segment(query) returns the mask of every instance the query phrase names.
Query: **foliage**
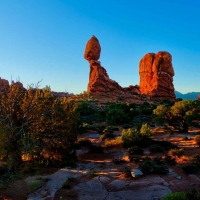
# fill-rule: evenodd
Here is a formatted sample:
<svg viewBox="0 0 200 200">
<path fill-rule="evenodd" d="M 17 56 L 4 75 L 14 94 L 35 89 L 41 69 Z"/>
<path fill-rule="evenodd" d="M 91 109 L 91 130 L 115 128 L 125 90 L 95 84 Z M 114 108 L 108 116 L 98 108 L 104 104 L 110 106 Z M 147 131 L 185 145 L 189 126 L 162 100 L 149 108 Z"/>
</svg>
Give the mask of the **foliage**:
<svg viewBox="0 0 200 200">
<path fill-rule="evenodd" d="M 198 101 L 186 100 L 182 100 L 184 101 L 179 101 L 175 102 L 175 104 L 170 107 L 170 105 L 160 105 L 153 111 L 154 113 L 154 119 L 155 119 L 157 123 L 162 124 L 168 123 L 168 124 L 173 126 L 179 130 L 181 132 L 188 132 L 188 128 L 190 123 L 194 120 L 196 120 L 200 119 L 200 104 Z"/>
<path fill-rule="evenodd" d="M 200 146 L 200 135 L 196 135 L 194 138 L 194 141 L 198 144 L 196 145 Z"/>
<path fill-rule="evenodd" d="M 160 174 L 164 174 L 168 173 L 168 169 L 163 162 L 161 158 L 156 158 L 158 159 L 150 160 L 149 159 L 144 161 L 144 162 L 139 165 L 139 169 L 145 174 L 153 174 L 151 173 Z"/>
<path fill-rule="evenodd" d="M 176 165 L 176 159 L 171 157 L 171 156 L 168 155 L 164 157 L 164 160 L 167 164 L 172 165 Z"/>
<path fill-rule="evenodd" d="M 114 138 L 116 136 L 112 133 L 108 133 L 110 132 L 106 133 L 105 133 L 101 135 L 100 139 L 104 141 L 105 139 L 110 138 Z"/>
<path fill-rule="evenodd" d="M 126 166 L 122 168 L 122 172 L 125 177 L 131 177 L 131 168 L 127 166 Z"/>
<path fill-rule="evenodd" d="M 182 167 L 183 171 L 188 174 L 193 174 L 198 172 L 199 170 L 198 166 L 194 163 L 190 163 Z"/>
<path fill-rule="evenodd" d="M 141 148 L 137 146 L 134 146 L 127 149 L 128 156 L 134 155 L 137 154 L 142 154 L 143 153 L 143 149 L 141 149 Z"/>
<path fill-rule="evenodd" d="M 140 130 L 140 134 L 142 134 L 144 136 L 151 137 L 152 133 L 151 135 L 151 129 L 148 127 L 147 122 L 146 124 L 142 124 L 142 126 Z"/>
<path fill-rule="evenodd" d="M 35 180 L 35 181 L 30 182 L 28 185 L 31 190 L 33 190 L 37 189 L 40 185 L 40 181 L 39 180 Z"/>
<path fill-rule="evenodd" d="M 146 146 L 150 143 L 151 139 L 148 135 L 142 134 L 138 130 L 134 129 L 123 129 L 122 134 L 122 138 L 123 146 L 126 147 L 130 147 L 134 145 L 142 146 Z"/>
<path fill-rule="evenodd" d="M 159 140 L 154 140 L 153 139 L 152 144 L 154 144 L 158 145 L 162 147 L 167 151 L 169 151 L 171 149 L 178 149 L 179 147 L 178 146 L 174 144 L 169 141 Z"/>
<path fill-rule="evenodd" d="M 122 139 L 120 135 L 119 137 L 116 138 L 111 140 L 105 140 L 103 145 L 101 146 L 104 148 L 112 148 L 121 147 L 122 143 Z"/>
<path fill-rule="evenodd" d="M 76 156 L 74 146 L 77 139 L 78 129 L 78 119 L 79 115 L 76 111 L 76 105 L 65 98 L 55 100 L 52 95 L 50 88 L 47 87 L 42 90 L 29 88 L 27 91 L 20 91 L 20 89 L 14 85 L 12 85 L 9 90 L 0 98 L 0 140 L 4 146 L 1 146 L 0 155 L 1 160 L 4 162 L 9 170 L 15 171 L 24 165 L 29 165 L 30 168 L 36 165 L 46 165 L 60 166 L 74 163 Z"/>
<path fill-rule="evenodd" d="M 172 149 L 167 153 L 171 156 L 175 156 L 180 157 L 183 155 L 184 155 L 184 150 L 182 149 Z"/>
<path fill-rule="evenodd" d="M 164 200 L 189 200 L 186 198 L 186 194 L 183 192 L 173 192 L 175 193 L 171 193 L 167 195 L 162 199 Z"/>
<path fill-rule="evenodd" d="M 155 145 L 150 145 L 150 151 L 153 153 L 157 153 L 164 152 L 165 149 L 161 146 L 160 145 L 154 144 Z"/>
</svg>

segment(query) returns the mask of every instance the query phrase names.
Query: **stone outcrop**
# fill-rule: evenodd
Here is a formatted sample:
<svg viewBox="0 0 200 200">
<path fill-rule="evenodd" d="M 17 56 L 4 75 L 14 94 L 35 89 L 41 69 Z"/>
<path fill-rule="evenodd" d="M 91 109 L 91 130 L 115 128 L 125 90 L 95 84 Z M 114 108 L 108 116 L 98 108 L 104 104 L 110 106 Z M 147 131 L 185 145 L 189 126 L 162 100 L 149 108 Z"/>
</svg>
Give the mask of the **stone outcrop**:
<svg viewBox="0 0 200 200">
<path fill-rule="evenodd" d="M 90 65 L 90 71 L 88 87 L 87 91 L 93 94 L 95 94 L 111 92 L 118 90 L 122 90 L 122 87 L 115 81 L 110 79 L 105 68 L 101 66 L 100 62 L 98 60 L 100 57 L 101 48 L 98 40 L 95 36 L 91 36 L 93 37 L 87 42 L 85 51 L 84 56 L 85 59 L 89 61 Z"/>
<path fill-rule="evenodd" d="M 139 100 L 159 100 L 168 99 L 174 101 L 176 99 L 174 91 L 173 80 L 174 72 L 172 64 L 172 56 L 167 52 L 158 52 L 157 54 L 151 53 L 146 54 L 141 60 L 139 68 L 140 80 L 140 84 L 123 88 L 115 81 L 110 79 L 105 68 L 101 66 L 101 63 L 97 60 L 99 60 L 101 51 L 101 47 L 98 40 L 95 36 L 92 36 L 90 40 L 87 42 L 86 47 L 84 54 L 84 58 L 88 61 L 90 65 L 90 69 L 89 80 L 87 91 L 93 95 L 106 94 L 112 94 L 112 96 L 117 96 L 121 99 L 125 96 L 124 100 L 128 98 L 131 102 L 136 99 Z"/>
<path fill-rule="evenodd" d="M 9 84 L 8 80 L 3 79 L 2 80 L 0 76 L 0 92 L 2 92 L 8 89 L 9 88 Z"/>
<path fill-rule="evenodd" d="M 177 98 L 175 97 L 173 81 L 174 72 L 172 64 L 172 56 L 167 52 L 158 52 L 157 54 L 151 53 L 146 54 L 142 59 L 141 59 L 139 68 L 140 80 L 140 86 L 139 84 L 141 94 L 144 94 L 149 96 L 151 100 L 156 100 L 169 99 L 173 101 Z"/>
<path fill-rule="evenodd" d="M 26 91 L 26 89 L 24 88 L 22 83 L 18 81 L 16 82 L 12 81 L 11 86 L 8 81 L 9 80 L 3 79 L 0 77 L 0 95 L 6 94 L 4 93 L 9 90 L 9 88 L 13 85 L 17 86 L 21 91 Z"/>
</svg>

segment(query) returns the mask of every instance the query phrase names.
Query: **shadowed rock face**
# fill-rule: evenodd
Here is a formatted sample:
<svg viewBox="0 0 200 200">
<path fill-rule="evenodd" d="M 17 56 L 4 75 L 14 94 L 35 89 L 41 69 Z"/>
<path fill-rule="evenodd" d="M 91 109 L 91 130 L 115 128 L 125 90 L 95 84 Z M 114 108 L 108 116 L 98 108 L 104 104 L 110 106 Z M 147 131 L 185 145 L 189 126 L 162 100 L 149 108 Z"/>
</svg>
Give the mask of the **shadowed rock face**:
<svg viewBox="0 0 200 200">
<path fill-rule="evenodd" d="M 96 61 L 100 58 L 101 48 L 101 47 L 98 40 L 95 36 L 92 36 L 90 40 L 87 42 L 84 55 L 84 58 L 90 62 L 91 60 L 95 60 Z"/>
<path fill-rule="evenodd" d="M 141 94 L 145 94 L 150 96 L 151 98 L 156 99 L 162 99 L 167 98 L 171 100 L 175 100 L 176 99 L 175 95 L 174 90 L 173 80 L 174 72 L 172 64 L 172 56 L 167 52 L 158 52 L 157 54 L 151 53 L 146 54 L 142 59 L 141 59 L 139 68 L 140 80 L 140 90 Z"/>
</svg>

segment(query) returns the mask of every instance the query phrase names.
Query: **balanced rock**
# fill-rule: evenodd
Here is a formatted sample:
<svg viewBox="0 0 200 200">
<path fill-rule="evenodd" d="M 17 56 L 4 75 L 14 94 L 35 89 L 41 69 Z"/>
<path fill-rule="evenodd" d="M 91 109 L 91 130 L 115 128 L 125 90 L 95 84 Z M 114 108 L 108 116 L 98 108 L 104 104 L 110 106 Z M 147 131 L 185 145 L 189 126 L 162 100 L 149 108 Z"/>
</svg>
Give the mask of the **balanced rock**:
<svg viewBox="0 0 200 200">
<path fill-rule="evenodd" d="M 172 56 L 167 52 L 158 52 L 157 54 L 151 53 L 146 54 L 142 59 L 141 59 L 139 68 L 140 80 L 140 84 L 139 86 L 141 94 L 143 94 L 147 95 L 153 100 L 160 100 L 165 99 L 165 98 L 173 101 L 176 99 L 174 91 L 173 78 L 174 74 L 174 70 L 172 64 Z"/>
<path fill-rule="evenodd" d="M 105 68 L 101 66 L 100 62 L 98 60 L 100 56 L 101 48 L 98 40 L 95 36 L 91 36 L 93 37 L 87 42 L 85 51 L 84 56 L 85 59 L 89 61 L 90 65 L 90 70 L 88 87 L 87 91 L 93 94 L 97 94 L 115 91 L 118 90 L 122 90 L 121 86 L 115 81 L 110 79 Z"/>
<path fill-rule="evenodd" d="M 100 59 L 101 47 L 98 40 L 95 36 L 92 36 L 90 40 L 87 42 L 84 55 L 84 58 L 90 62 L 91 60 L 98 61 L 99 57 Z"/>
</svg>

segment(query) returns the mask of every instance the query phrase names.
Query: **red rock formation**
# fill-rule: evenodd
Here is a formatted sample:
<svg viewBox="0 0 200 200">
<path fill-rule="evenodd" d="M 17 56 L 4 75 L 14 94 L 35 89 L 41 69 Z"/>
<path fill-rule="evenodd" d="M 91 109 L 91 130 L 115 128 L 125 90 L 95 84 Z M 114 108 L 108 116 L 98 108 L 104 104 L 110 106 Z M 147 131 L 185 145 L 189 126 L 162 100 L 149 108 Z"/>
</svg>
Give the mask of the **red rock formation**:
<svg viewBox="0 0 200 200">
<path fill-rule="evenodd" d="M 90 71 L 88 87 L 87 91 L 94 94 L 110 92 L 112 92 L 116 90 L 122 90 L 121 86 L 115 81 L 111 80 L 108 75 L 105 68 L 101 66 L 100 62 L 98 60 L 100 56 L 101 48 L 98 40 L 95 36 L 91 36 L 93 37 L 87 42 L 85 51 L 84 56 L 85 59 L 89 61 L 90 65 Z"/>
<path fill-rule="evenodd" d="M 143 94 L 147 95 L 152 99 L 154 99 L 161 100 L 166 98 L 174 101 L 176 99 L 174 91 L 173 80 L 174 72 L 172 64 L 172 56 L 167 52 L 158 52 L 157 54 L 151 53 L 146 54 L 142 59 L 141 59 L 139 68 L 140 80 L 140 90 L 141 94 Z"/>
<path fill-rule="evenodd" d="M 8 89 L 9 87 L 9 82 L 7 80 L 3 79 L 0 78 L 0 92 L 1 92 Z"/>
</svg>

